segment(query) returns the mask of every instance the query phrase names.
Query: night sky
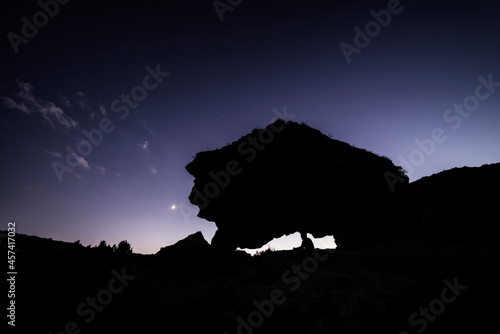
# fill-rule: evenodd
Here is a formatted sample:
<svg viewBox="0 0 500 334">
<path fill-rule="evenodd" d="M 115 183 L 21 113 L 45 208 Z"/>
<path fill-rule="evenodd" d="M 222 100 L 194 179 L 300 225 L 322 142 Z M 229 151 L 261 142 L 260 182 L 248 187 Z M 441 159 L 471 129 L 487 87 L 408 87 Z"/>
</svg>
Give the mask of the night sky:
<svg viewBox="0 0 500 334">
<path fill-rule="evenodd" d="M 207 1 L 40 1 L 4 1 L 1 15 L 0 122 L 1 131 L 0 220 L 5 230 L 9 221 L 17 221 L 17 232 L 72 242 L 78 240 L 84 245 L 96 245 L 103 239 L 112 244 L 128 239 L 135 252 L 150 253 L 200 230 L 209 242 L 216 230 L 215 224 L 195 217 L 199 210 L 187 201 L 194 181 L 184 168 L 198 151 L 217 149 L 280 117 L 307 124 L 337 139 L 385 156 L 407 170 L 411 181 L 454 167 L 477 166 L 500 161 L 500 6 L 497 1 L 300 1 L 224 0 L 217 2 Z M 44 6 L 50 15 L 42 13 Z"/>
</svg>

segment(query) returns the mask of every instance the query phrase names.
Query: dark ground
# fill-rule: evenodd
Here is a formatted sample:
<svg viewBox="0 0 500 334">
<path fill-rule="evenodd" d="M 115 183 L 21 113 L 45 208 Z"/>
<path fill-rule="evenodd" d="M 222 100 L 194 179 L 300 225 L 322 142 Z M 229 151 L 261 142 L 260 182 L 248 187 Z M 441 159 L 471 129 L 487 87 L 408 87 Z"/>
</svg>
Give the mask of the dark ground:
<svg viewBox="0 0 500 334">
<path fill-rule="evenodd" d="M 301 251 L 268 251 L 253 257 L 241 251 L 227 251 L 211 247 L 199 232 L 171 246 L 163 248 L 155 255 L 121 254 L 108 248 L 85 247 L 77 243 L 69 243 L 20 234 L 16 236 L 16 330 L 25 333 L 143 333 L 154 332 L 177 333 L 393 333 L 422 333 L 489 332 L 495 327 L 500 295 L 500 280 L 498 276 L 500 253 L 496 235 L 498 218 L 500 163 L 476 168 L 458 168 L 443 172 L 410 184 L 403 194 L 406 204 L 399 207 L 400 223 L 363 243 L 348 243 L 333 250 L 318 250 L 312 254 Z M 7 254 L 6 231 L 2 231 L 1 248 Z"/>
</svg>

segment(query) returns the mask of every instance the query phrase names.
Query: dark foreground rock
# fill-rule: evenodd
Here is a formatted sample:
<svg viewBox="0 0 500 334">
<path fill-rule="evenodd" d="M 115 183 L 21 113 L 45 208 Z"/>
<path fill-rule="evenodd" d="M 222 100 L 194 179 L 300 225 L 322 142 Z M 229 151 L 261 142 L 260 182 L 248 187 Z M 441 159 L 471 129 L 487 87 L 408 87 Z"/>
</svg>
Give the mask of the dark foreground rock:
<svg viewBox="0 0 500 334">
<path fill-rule="evenodd" d="M 288 121 L 278 120 L 263 129 L 255 129 L 251 133 L 220 149 L 198 153 L 192 162 L 186 166 L 187 171 L 195 177 L 194 184 L 190 197 L 191 202 L 200 208 L 198 216 L 216 223 L 218 229 L 212 241 L 213 246 L 234 250 L 238 247 L 245 248 L 257 248 L 276 238 L 299 231 L 305 231 L 317 237 L 328 235 L 342 236 L 352 242 L 361 237 L 361 232 L 369 230 L 368 235 L 373 234 L 373 217 L 382 212 L 387 219 L 393 195 L 386 178 L 387 172 L 402 179 L 397 185 L 405 185 L 409 179 L 403 174 L 401 167 L 396 166 L 387 158 L 333 139 L 306 125 Z"/>
</svg>

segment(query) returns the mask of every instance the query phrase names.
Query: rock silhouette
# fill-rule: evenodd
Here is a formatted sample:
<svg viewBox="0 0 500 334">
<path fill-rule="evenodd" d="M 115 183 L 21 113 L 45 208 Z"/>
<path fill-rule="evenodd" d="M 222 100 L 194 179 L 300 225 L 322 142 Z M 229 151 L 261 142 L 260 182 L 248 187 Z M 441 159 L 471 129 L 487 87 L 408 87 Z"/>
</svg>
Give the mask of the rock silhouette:
<svg viewBox="0 0 500 334">
<path fill-rule="evenodd" d="M 495 211 L 500 195 L 500 163 L 475 167 L 469 167 L 455 168 L 422 178 L 410 184 L 404 200 L 407 204 L 405 208 L 405 212 L 412 212 L 416 214 L 415 218 L 408 220 L 407 225 L 412 221 L 412 227 L 405 227 L 411 230 L 413 234 L 411 238 L 416 238 L 419 233 L 423 233 L 428 238 L 455 238 L 462 242 L 484 242 L 490 245 L 495 245 L 496 236 L 492 229 L 492 224 L 498 220 L 498 215 Z"/>
<path fill-rule="evenodd" d="M 198 153 L 185 169 L 196 178 L 189 200 L 200 208 L 199 217 L 215 222 L 218 229 L 212 241 L 213 246 L 227 249 L 244 248 L 257 248 L 276 238 L 302 230 L 310 233 L 316 238 L 334 234 L 337 242 L 354 242 L 362 237 L 361 231 L 372 231 L 372 218 L 377 212 L 386 211 L 393 195 L 385 177 L 387 171 L 402 178 L 401 186 L 409 182 L 401 167 L 396 166 L 387 158 L 333 139 L 306 125 L 280 119 L 262 129 L 254 129 L 251 133 L 220 149 Z M 325 210 L 331 214 L 325 215 Z"/>
<path fill-rule="evenodd" d="M 301 232 L 301 236 L 302 242 L 300 246 L 300 249 L 306 252 L 312 253 L 312 250 L 314 250 L 314 245 L 311 239 L 308 238 L 306 232 Z"/>
</svg>

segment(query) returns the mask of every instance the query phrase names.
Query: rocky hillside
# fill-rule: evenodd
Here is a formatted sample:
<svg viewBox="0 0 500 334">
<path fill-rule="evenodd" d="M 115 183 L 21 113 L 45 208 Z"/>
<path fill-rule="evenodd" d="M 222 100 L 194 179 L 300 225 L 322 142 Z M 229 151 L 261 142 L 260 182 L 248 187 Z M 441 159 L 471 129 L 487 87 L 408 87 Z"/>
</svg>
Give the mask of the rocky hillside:
<svg viewBox="0 0 500 334">
<path fill-rule="evenodd" d="M 219 229 L 211 245 L 198 232 L 149 256 L 111 250 L 107 247 L 90 247 L 24 235 L 17 235 L 16 328 L 19 332 L 66 333 L 146 333 L 150 332 L 240 334 L 264 333 L 347 334 L 487 332 L 495 328 L 498 309 L 495 302 L 500 298 L 500 248 L 496 239 L 500 196 L 500 163 L 471 168 L 455 168 L 409 183 L 403 182 L 395 192 L 388 187 L 384 172 L 401 173 L 388 159 L 334 140 L 307 126 L 278 120 L 263 130 L 258 130 L 219 150 L 199 153 L 186 169 L 196 178 L 190 200 L 200 207 L 200 216 L 215 221 Z M 299 250 L 268 252 L 253 257 L 242 251 L 234 251 L 234 247 L 257 247 L 274 237 L 304 229 L 317 237 L 333 233 L 338 247 L 334 250 Z M 5 255 L 7 250 L 3 231 L 0 246 Z"/>
</svg>

